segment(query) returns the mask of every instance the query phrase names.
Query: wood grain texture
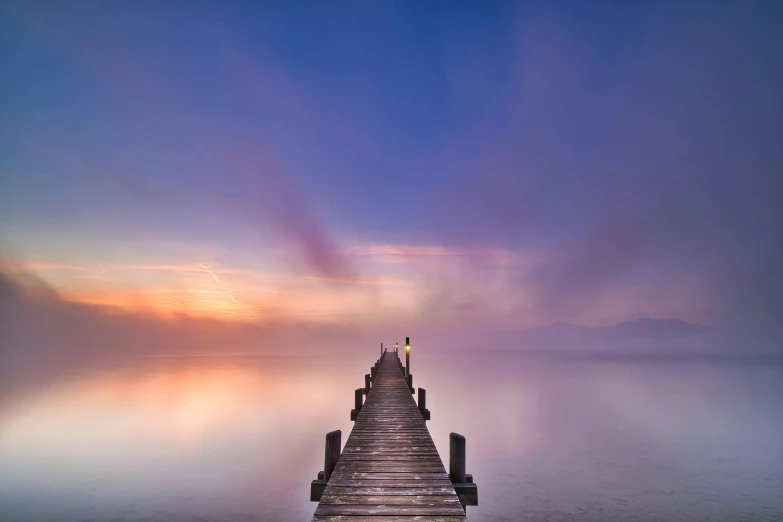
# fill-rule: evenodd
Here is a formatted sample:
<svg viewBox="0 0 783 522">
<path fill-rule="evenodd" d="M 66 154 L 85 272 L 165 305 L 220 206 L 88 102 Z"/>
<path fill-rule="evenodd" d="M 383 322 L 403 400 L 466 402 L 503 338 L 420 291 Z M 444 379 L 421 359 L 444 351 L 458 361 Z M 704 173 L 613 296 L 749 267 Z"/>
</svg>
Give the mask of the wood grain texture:
<svg viewBox="0 0 783 522">
<path fill-rule="evenodd" d="M 313 517 L 314 522 L 338 521 L 363 522 L 417 521 L 422 520 L 437 522 L 467 522 L 465 513 L 402 372 L 396 353 L 386 351 L 377 367 L 372 385 Z"/>
</svg>

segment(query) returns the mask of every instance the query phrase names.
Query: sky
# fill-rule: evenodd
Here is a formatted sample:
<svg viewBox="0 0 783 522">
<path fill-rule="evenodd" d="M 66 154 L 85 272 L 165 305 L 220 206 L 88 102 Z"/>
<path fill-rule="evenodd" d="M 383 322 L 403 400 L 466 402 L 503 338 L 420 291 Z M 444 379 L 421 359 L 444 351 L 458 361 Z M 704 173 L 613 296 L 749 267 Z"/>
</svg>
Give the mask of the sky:
<svg viewBox="0 0 783 522">
<path fill-rule="evenodd" d="M 783 10 L 777 2 L 684 2 L 316 2 L 72 2 L 3 2 L 0 17 L 0 255 L 6 276 L 45 284 L 59 300 L 156 317 L 195 317 L 255 324 L 292 322 L 334 326 L 399 324 L 520 329 L 560 321 L 599 327 L 642 317 L 672 318 L 737 330 L 781 333 L 783 310 L 783 150 L 779 145 L 783 130 Z"/>
</svg>

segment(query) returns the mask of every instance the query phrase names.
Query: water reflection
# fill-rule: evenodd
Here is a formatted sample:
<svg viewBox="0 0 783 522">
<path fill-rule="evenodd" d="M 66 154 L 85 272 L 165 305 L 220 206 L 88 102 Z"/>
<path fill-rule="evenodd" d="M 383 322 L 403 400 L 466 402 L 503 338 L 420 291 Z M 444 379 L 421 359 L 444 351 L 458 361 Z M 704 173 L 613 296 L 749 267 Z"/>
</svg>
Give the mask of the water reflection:
<svg viewBox="0 0 783 522">
<path fill-rule="evenodd" d="M 428 424 L 442 457 L 448 455 L 448 432 L 462 432 L 468 439 L 468 469 L 479 481 L 481 506 L 469 509 L 471 520 L 562 520 L 744 520 L 776 519 L 783 511 L 783 443 L 778 435 L 783 432 L 781 367 L 713 365 L 563 364 L 511 355 L 438 354 L 424 351 L 416 354 L 415 383 L 427 388 L 433 420 Z M 307 520 L 315 507 L 307 501 L 309 479 L 322 467 L 324 432 L 340 428 L 347 436 L 354 388 L 360 386 L 374 354 L 346 358 L 323 354 L 304 357 L 202 357 L 130 359 L 113 368 L 99 368 L 15 400 L 0 416 L 0 518 L 11 520 Z"/>
<path fill-rule="evenodd" d="M 472 469 L 481 489 L 481 506 L 469 512 L 472 521 L 491 520 L 778 520 L 783 512 L 783 443 L 778 435 L 783 427 L 783 374 L 780 367 L 714 365 L 578 364 L 508 355 L 485 359 L 455 359 L 442 371 L 433 371 L 442 364 L 433 357 L 425 363 L 432 368 L 430 408 L 434 413 L 430 427 L 442 456 L 448 448 L 447 432 L 455 427 L 468 437 L 468 469 Z M 452 400 L 465 408 L 447 407 Z"/>
<path fill-rule="evenodd" d="M 322 454 L 322 435 L 330 426 L 349 428 L 344 407 L 352 394 L 344 386 L 339 367 L 327 370 L 324 360 L 315 365 L 310 358 L 250 358 L 228 359 L 201 357 L 197 358 L 136 360 L 120 369 L 104 369 L 25 398 L 4 414 L 0 448 L 3 513 L 13 513 L 13 519 L 70 519 L 62 510 L 79 518 L 86 516 L 163 517 L 178 515 L 230 519 L 236 516 L 265 521 L 271 512 L 302 513 L 310 508 L 306 497 L 304 471 L 314 475 Z M 29 507 L 24 501 L 34 496 L 46 500 Z M 258 495 L 260 490 L 277 492 L 273 495 Z"/>
</svg>

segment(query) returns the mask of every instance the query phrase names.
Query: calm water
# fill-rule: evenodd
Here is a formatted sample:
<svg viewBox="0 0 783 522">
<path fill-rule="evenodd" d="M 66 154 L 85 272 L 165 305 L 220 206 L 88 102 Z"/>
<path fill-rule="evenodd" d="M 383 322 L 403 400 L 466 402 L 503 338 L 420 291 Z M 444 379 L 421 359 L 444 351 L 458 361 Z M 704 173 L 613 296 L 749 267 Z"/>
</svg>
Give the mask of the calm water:
<svg viewBox="0 0 783 522">
<path fill-rule="evenodd" d="M 448 433 L 455 430 L 468 438 L 468 469 L 478 482 L 480 506 L 467 509 L 471 520 L 591 521 L 608 520 L 695 520 L 728 521 L 783 519 L 783 367 L 737 366 L 722 364 L 664 364 L 542 361 L 518 355 L 479 356 L 416 353 L 412 365 L 416 384 L 427 388 L 432 420 L 428 425 L 442 456 L 448 456 Z M 213 357 L 133 359 L 119 369 L 91 370 L 6 402 L 0 416 L 0 519 L 9 521 L 110 520 L 309 520 L 316 505 L 308 502 L 309 483 L 322 467 L 324 433 L 339 427 L 348 438 L 353 393 L 377 355 L 370 350 L 363 356 L 339 359 L 324 352 L 314 357 Z"/>
</svg>

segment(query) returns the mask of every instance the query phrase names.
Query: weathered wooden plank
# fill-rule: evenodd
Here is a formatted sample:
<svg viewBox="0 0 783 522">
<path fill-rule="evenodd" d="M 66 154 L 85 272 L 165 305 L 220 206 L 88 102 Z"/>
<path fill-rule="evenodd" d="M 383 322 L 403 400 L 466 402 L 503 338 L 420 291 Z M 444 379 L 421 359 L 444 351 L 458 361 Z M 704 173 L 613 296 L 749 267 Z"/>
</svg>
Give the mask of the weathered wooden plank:
<svg viewBox="0 0 783 522">
<path fill-rule="evenodd" d="M 380 515 L 464 515 L 463 509 L 459 502 L 455 505 L 432 506 L 424 505 L 387 505 L 383 504 L 371 505 L 339 505 L 325 504 L 323 498 L 316 510 L 316 515 L 363 515 L 367 516 Z"/>
<path fill-rule="evenodd" d="M 428 433 L 425 427 L 419 426 L 415 426 L 402 423 L 382 423 L 368 424 L 355 425 L 353 429 L 358 435 L 363 434 L 367 435 L 372 434 L 380 438 L 385 434 L 401 434 L 406 433 L 412 435 L 419 435 L 423 436 Z"/>
<path fill-rule="evenodd" d="M 351 461 L 349 464 L 341 460 L 336 471 L 343 472 L 383 472 L 387 473 L 392 472 L 438 472 L 445 473 L 445 468 L 440 464 L 417 463 L 413 462 L 399 463 L 391 461 L 382 461 L 378 462 L 366 461 Z"/>
<path fill-rule="evenodd" d="M 357 465 L 342 469 L 343 473 L 353 474 L 360 473 L 443 473 L 443 469 L 428 465 L 412 467 L 408 467 L 400 465 L 377 465 L 365 463 L 358 463 Z"/>
<path fill-rule="evenodd" d="M 401 447 L 393 448 L 386 446 L 378 446 L 374 447 L 368 446 L 354 446 L 350 448 L 343 448 L 343 457 L 347 455 L 398 455 L 403 452 L 408 455 L 434 455 L 438 456 L 438 450 L 434 448 L 424 448 L 420 446 L 412 446 L 406 445 Z"/>
<path fill-rule="evenodd" d="M 374 496 L 397 495 L 441 496 L 446 495 L 450 496 L 453 489 L 450 484 L 441 486 L 436 485 L 420 486 L 372 486 L 368 487 L 364 486 L 341 486 L 333 485 L 326 488 L 325 494 L 330 495 L 359 495 Z"/>
<path fill-rule="evenodd" d="M 440 456 L 436 448 L 429 448 L 425 446 L 414 446 L 407 444 L 396 447 L 390 446 L 355 446 L 343 448 L 343 456 L 348 455 L 359 455 L 363 454 L 380 455 L 399 455 L 401 452 L 409 455 L 431 455 Z"/>
<path fill-rule="evenodd" d="M 350 439 L 346 444 L 347 448 L 364 446 L 369 447 L 381 447 L 385 445 L 390 447 L 397 448 L 403 446 L 420 447 L 424 446 L 429 447 L 434 447 L 431 441 L 424 438 L 419 438 L 415 435 L 400 433 L 395 433 L 384 433 L 382 437 L 380 435 L 375 438 Z"/>
<path fill-rule="evenodd" d="M 336 487 L 354 487 L 367 489 L 376 488 L 414 488 L 441 487 L 454 489 L 449 480 L 434 479 L 359 479 L 332 477 L 329 482 L 331 486 Z"/>
<path fill-rule="evenodd" d="M 424 440 L 432 441 L 432 437 L 430 436 L 428 430 L 427 432 L 420 430 L 418 433 L 391 433 L 387 436 L 389 440 L 408 440 L 406 439 L 426 441 Z M 368 439 L 380 442 L 384 440 L 384 437 L 379 437 L 375 430 L 368 430 L 365 428 L 356 430 L 357 431 L 350 436 L 357 440 L 364 440 Z"/>
<path fill-rule="evenodd" d="M 383 411 L 363 410 L 360 414 L 364 413 L 364 417 L 360 420 L 357 416 L 357 422 L 367 422 L 373 420 L 379 420 L 383 418 L 387 415 L 391 418 L 400 418 L 414 422 L 418 420 L 411 414 L 414 409 L 414 405 L 412 404 L 404 410 L 392 411 Z M 423 424 L 424 420 L 419 417 L 418 421 Z"/>
<path fill-rule="evenodd" d="M 377 462 L 421 462 L 429 464 L 435 464 L 439 459 L 438 455 L 424 454 L 414 454 L 400 455 L 388 454 L 384 455 L 372 454 L 353 454 L 349 455 L 344 455 L 341 459 L 346 461 Z M 432 460 L 423 460 L 425 459 L 434 459 Z"/>
<path fill-rule="evenodd" d="M 376 496 L 362 495 L 344 495 L 333 494 L 329 495 L 325 495 L 320 504 L 353 505 L 394 505 L 417 506 L 429 506 L 433 507 L 442 506 L 461 506 L 458 498 L 453 495 L 428 496 L 420 495 L 380 495 Z"/>
<path fill-rule="evenodd" d="M 343 449 L 343 453 L 347 450 L 359 450 L 363 448 L 378 450 L 389 449 L 387 450 L 399 451 L 401 447 L 412 450 L 421 449 L 425 449 L 430 450 L 435 448 L 434 444 L 424 439 L 415 441 L 409 439 L 367 440 L 349 439 Z"/>
<path fill-rule="evenodd" d="M 451 483 L 447 475 L 438 473 L 420 472 L 422 473 L 394 473 L 372 472 L 361 472 L 339 475 L 333 475 L 329 482 L 334 485 L 352 485 L 360 481 L 368 486 L 399 485 L 450 485 Z"/>
<path fill-rule="evenodd" d="M 390 433 L 382 439 L 370 440 L 353 440 L 346 444 L 346 448 L 383 448 L 392 449 L 400 451 L 404 451 L 408 448 L 422 448 L 431 449 L 435 447 L 430 441 L 422 440 L 412 440 L 401 434 Z"/>
<path fill-rule="evenodd" d="M 401 472 L 365 472 L 344 470 L 339 473 L 333 473 L 332 477 L 337 478 L 366 479 L 370 480 L 374 479 L 385 480 L 440 480 L 449 481 L 448 475 L 445 471 L 437 472 L 417 472 L 413 471 Z"/>
<path fill-rule="evenodd" d="M 423 420 L 419 417 L 420 423 L 413 419 L 406 420 L 404 419 L 395 419 L 391 418 L 387 419 L 366 419 L 362 421 L 357 420 L 353 428 L 358 432 L 369 430 L 375 431 L 375 430 L 387 428 L 403 428 L 423 433 L 428 432 Z"/>
<path fill-rule="evenodd" d="M 382 442 L 386 441 L 390 442 L 401 441 L 406 442 L 410 441 L 427 442 L 432 442 L 432 438 L 425 433 L 411 434 L 390 434 L 387 438 L 379 437 L 373 433 L 362 433 L 360 430 L 350 435 L 348 441 L 352 443 L 355 441 L 358 442 Z"/>
<path fill-rule="evenodd" d="M 403 517 L 395 516 L 373 516 L 365 517 L 361 516 L 341 515 L 317 515 L 313 517 L 313 522 L 401 522 L 417 522 L 421 521 L 434 522 L 464 522 L 468 519 L 465 515 L 459 516 L 434 516 L 430 515 L 420 516 L 411 515 Z"/>
<path fill-rule="evenodd" d="M 370 418 L 359 421 L 358 418 L 353 428 L 358 432 L 365 430 L 374 430 L 392 427 L 397 428 L 404 428 L 421 432 L 423 433 L 428 431 L 419 415 L 419 422 L 415 419 L 387 418 L 389 419 L 374 419 Z"/>
</svg>

